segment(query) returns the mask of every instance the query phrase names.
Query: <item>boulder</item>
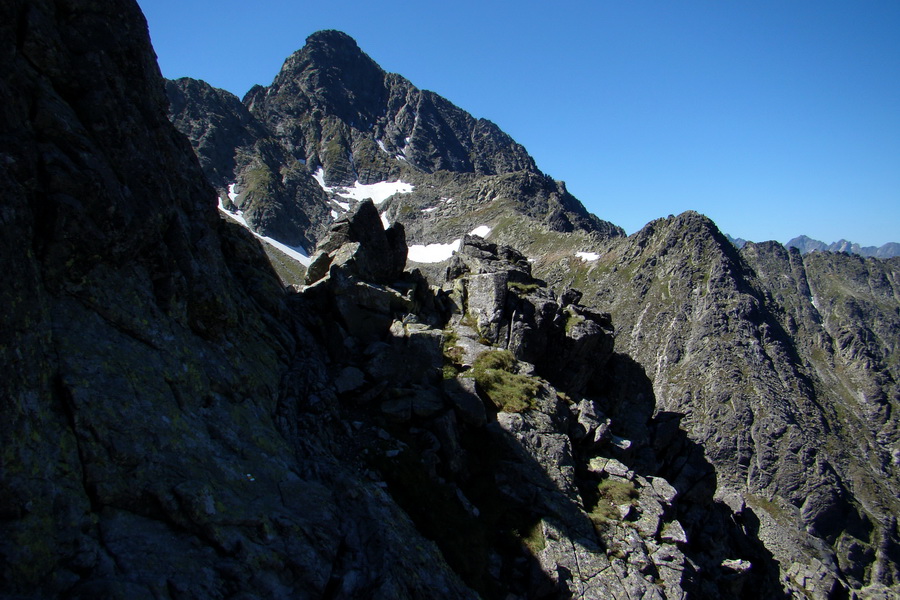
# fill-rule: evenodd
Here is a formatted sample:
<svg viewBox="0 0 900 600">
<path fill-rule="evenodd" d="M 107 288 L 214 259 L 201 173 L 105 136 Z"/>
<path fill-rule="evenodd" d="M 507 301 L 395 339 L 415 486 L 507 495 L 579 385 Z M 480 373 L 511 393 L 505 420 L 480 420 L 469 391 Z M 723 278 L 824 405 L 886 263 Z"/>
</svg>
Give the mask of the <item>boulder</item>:
<svg viewBox="0 0 900 600">
<path fill-rule="evenodd" d="M 507 272 L 503 271 L 469 276 L 467 280 L 467 305 L 469 314 L 476 319 L 479 331 L 484 337 L 493 343 L 497 343 L 500 338 L 500 328 L 504 321 L 506 300 L 508 291 L 507 286 L 509 279 Z"/>
<path fill-rule="evenodd" d="M 342 217 L 334 223 L 326 236 L 318 246 L 307 272 L 306 284 L 310 285 L 326 276 L 333 264 L 340 265 L 348 274 L 364 281 L 383 284 L 391 283 L 400 277 L 405 267 L 408 249 L 402 224 L 395 223 L 385 231 L 376 207 L 370 199 L 358 204 L 355 209 Z"/>
</svg>

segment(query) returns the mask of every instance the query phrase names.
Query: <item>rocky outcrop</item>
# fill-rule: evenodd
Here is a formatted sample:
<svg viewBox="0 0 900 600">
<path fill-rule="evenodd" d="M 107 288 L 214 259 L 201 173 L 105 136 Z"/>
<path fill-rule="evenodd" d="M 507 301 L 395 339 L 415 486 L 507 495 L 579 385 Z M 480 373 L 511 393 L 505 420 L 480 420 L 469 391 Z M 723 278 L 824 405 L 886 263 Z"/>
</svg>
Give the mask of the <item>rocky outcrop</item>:
<svg viewBox="0 0 900 600">
<path fill-rule="evenodd" d="M 564 391 L 581 394 L 586 392 L 593 374 L 600 371 L 612 353 L 614 336 L 609 314 L 596 313 L 579 304 L 580 293 L 571 289 L 558 297 L 541 282 L 531 277 L 531 265 L 523 255 L 512 248 L 487 242 L 476 236 L 466 236 L 447 268 L 447 281 L 444 286 L 450 294 L 449 298 L 457 313 L 459 324 L 476 339 L 509 350 L 519 360 L 535 365 L 537 372 L 551 380 Z M 475 357 L 472 348 L 466 348 L 469 365 Z"/>
<path fill-rule="evenodd" d="M 357 206 L 353 212 L 338 220 L 330 229 L 326 238 L 320 243 L 308 269 L 306 283 L 313 284 L 326 276 L 330 267 L 337 261 L 343 270 L 363 280 L 378 283 L 392 283 L 401 277 L 405 267 L 407 258 L 407 248 L 403 226 L 397 223 L 384 230 L 376 208 L 371 201 L 364 201 Z"/>
<path fill-rule="evenodd" d="M 597 401 L 583 395 L 590 379 L 598 389 L 609 374 L 602 368 L 613 352 L 608 316 L 592 314 L 577 303 L 579 294 L 568 290 L 556 305 L 556 297 L 530 276 L 530 266 L 517 251 L 469 236 L 448 271 L 444 286 L 412 290 L 413 274 L 382 289 L 399 297 L 406 287 L 410 304 L 392 309 L 393 323 L 381 319 L 380 332 L 348 324 L 341 307 L 328 300 L 345 295 L 347 282 L 364 283 L 351 261 L 333 262 L 328 275 L 302 291 L 298 302 L 312 303 L 322 337 L 337 337 L 334 323 L 346 324 L 343 342 L 329 347 L 336 384 L 355 431 L 354 449 L 368 458 L 370 468 L 421 529 L 436 541 L 446 559 L 471 587 L 487 598 L 579 596 L 590 598 L 684 598 L 692 563 L 681 550 L 689 541 L 675 514 L 676 490 L 653 473 L 653 459 L 634 471 L 629 442 L 611 432 L 618 427 L 600 410 Z M 526 347 L 537 356 L 550 355 L 550 347 L 571 345 L 563 368 L 545 359 L 534 365 L 516 359 L 515 354 Z M 649 440 L 648 422 L 634 422 L 634 433 Z M 566 326 L 567 310 L 581 317 L 580 327 Z M 357 255 L 364 250 L 362 245 L 346 242 L 340 247 Z M 592 376 L 579 381 L 570 375 L 588 372 Z M 381 226 L 377 219 L 367 219 L 371 230 Z"/>
</svg>

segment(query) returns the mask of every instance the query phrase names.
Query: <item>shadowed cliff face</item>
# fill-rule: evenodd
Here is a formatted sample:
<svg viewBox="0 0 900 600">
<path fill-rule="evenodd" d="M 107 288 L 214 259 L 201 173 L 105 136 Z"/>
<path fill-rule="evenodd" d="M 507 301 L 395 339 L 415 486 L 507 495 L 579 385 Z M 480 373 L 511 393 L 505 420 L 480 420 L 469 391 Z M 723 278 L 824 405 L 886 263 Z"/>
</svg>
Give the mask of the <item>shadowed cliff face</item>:
<svg viewBox="0 0 900 600">
<path fill-rule="evenodd" d="M 5 595 L 35 597 L 216 597 L 245 593 L 252 597 L 295 597 L 299 593 L 335 597 L 474 597 L 446 566 L 434 545 L 418 535 L 404 514 L 375 484 L 338 459 L 340 447 L 333 444 L 335 403 L 318 345 L 286 311 L 283 290 L 255 241 L 218 220 L 215 194 L 206 182 L 186 140 L 168 123 L 164 92 L 143 19 L 134 2 L 29 0 L 3 3 L 0 12 L 3 220 L 0 333 L 2 470 L 0 476 L 0 587 Z"/>
</svg>

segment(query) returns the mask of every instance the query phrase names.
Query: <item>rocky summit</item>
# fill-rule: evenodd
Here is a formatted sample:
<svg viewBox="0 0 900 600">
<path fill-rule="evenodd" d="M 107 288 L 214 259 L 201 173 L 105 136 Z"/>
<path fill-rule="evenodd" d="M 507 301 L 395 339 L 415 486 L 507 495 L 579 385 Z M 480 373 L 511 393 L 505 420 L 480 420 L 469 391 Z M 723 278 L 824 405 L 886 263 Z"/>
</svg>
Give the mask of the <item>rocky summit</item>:
<svg viewBox="0 0 900 600">
<path fill-rule="evenodd" d="M 253 87 L 240 104 L 233 95 L 188 78 L 167 82 L 171 120 L 191 140 L 203 168 L 229 210 L 245 213 L 251 229 L 311 252 L 331 221 L 350 210 L 350 203 L 372 197 L 386 222 L 403 221 L 410 242 L 423 245 L 451 242 L 478 227 L 495 228 L 514 215 L 543 230 L 587 232 L 599 238 L 624 234 L 621 229 L 592 215 L 559 183 L 539 171 L 528 152 L 490 121 L 475 118 L 435 93 L 418 89 L 401 76 L 385 72 L 348 36 L 335 30 L 311 34 L 303 48 L 289 57 L 270 87 Z"/>
<path fill-rule="evenodd" d="M 774 242 L 734 247 L 707 218 L 692 212 L 657 220 L 632 236 L 589 213 L 500 129 L 378 67 L 344 33 L 314 33 L 268 87 L 256 87 L 242 100 L 197 80 L 162 80 L 144 20 L 134 0 L 18 0 L 0 4 L 0 180 L 3 184 L 0 355 L 6 373 L 0 384 L 0 598 L 484 598 L 488 599 L 893 598 L 900 594 L 900 429 L 900 262 L 786 248 Z"/>
</svg>

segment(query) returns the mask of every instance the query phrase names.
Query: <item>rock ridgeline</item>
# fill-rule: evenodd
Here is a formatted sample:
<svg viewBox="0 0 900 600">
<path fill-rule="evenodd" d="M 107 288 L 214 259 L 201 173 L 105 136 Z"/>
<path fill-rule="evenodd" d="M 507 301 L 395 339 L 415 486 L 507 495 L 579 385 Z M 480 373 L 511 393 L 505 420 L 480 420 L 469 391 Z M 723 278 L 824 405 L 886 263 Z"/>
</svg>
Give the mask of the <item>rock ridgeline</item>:
<svg viewBox="0 0 900 600">
<path fill-rule="evenodd" d="M 548 230 L 589 232 L 599 237 L 622 235 L 621 229 L 590 214 L 562 185 L 540 172 L 524 148 L 488 120 L 477 119 L 432 92 L 420 90 L 399 75 L 386 73 L 346 35 L 335 31 L 321 31 L 309 37 L 305 46 L 288 58 L 270 87 L 255 86 L 240 103 L 233 95 L 188 78 L 167 82 L 171 120 L 191 141 L 206 174 L 229 209 L 243 211 L 252 229 L 289 245 L 302 246 L 311 252 L 335 217 L 346 212 L 355 201 L 346 193 L 356 185 L 403 181 L 411 185 L 411 192 L 379 200 L 379 211 L 393 222 L 402 222 L 414 243 L 448 242 L 481 225 L 494 226 L 509 210 Z M 436 219 L 454 222 L 438 231 L 428 225 Z"/>
<path fill-rule="evenodd" d="M 712 468 L 672 421 L 653 419 L 652 394 L 638 394 L 640 405 L 631 402 L 635 390 L 649 388 L 649 381 L 627 356 L 614 354 L 611 318 L 580 305 L 580 293 L 570 289 L 557 296 L 531 274 L 531 264 L 516 250 L 468 235 L 446 268 L 439 284 L 431 284 L 417 272 L 393 272 L 393 280 L 368 267 L 366 241 L 387 237 L 372 204 L 365 203 L 334 226 L 313 260 L 328 266 L 312 272 L 295 301 L 311 332 L 327 343 L 330 371 L 348 428 L 353 434 L 347 456 L 364 455 L 369 476 L 382 482 L 419 529 L 436 542 L 449 565 L 483 597 L 687 598 L 716 597 L 761 590 L 775 598 L 780 592 L 775 565 L 750 528 L 735 527 L 733 510 L 712 498 L 712 489 L 683 488 L 688 500 L 662 476 L 667 453 L 680 455 L 678 470 L 709 475 Z M 607 411 L 623 414 L 621 421 L 607 417 Z"/>
</svg>

